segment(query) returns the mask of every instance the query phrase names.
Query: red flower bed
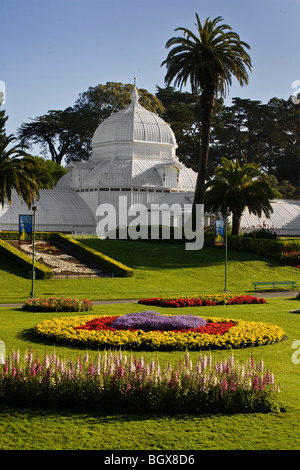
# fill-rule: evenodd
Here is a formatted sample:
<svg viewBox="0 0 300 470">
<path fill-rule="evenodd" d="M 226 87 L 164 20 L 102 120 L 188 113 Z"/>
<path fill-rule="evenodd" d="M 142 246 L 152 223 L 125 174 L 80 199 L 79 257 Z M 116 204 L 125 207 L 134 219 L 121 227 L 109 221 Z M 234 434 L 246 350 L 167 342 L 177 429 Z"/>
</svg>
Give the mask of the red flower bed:
<svg viewBox="0 0 300 470">
<path fill-rule="evenodd" d="M 211 300 L 197 299 L 190 298 L 182 299 L 167 299 L 155 298 L 151 298 L 149 299 L 140 299 L 139 303 L 147 305 L 159 305 L 165 307 L 179 307 L 198 306 L 202 306 L 217 305 L 216 301 Z"/>
<path fill-rule="evenodd" d="M 221 304 L 230 304 L 228 305 L 237 304 L 251 304 L 266 303 L 265 299 L 261 298 L 257 298 L 249 295 L 241 295 L 229 299 L 225 301 L 220 301 L 207 299 L 195 298 L 172 299 L 158 298 L 141 299 L 139 302 L 140 304 L 151 305 L 158 305 L 164 307 L 171 307 L 178 308 L 182 307 L 203 306 L 213 306 Z"/>
<path fill-rule="evenodd" d="M 198 328 L 193 328 L 181 330 L 171 330 L 175 333 L 191 332 L 216 335 L 222 335 L 236 324 L 232 322 L 223 322 L 219 323 L 213 322 L 207 322 L 206 325 Z M 99 317 L 92 320 L 83 325 L 75 327 L 75 329 L 98 330 L 108 330 L 114 332 L 120 331 L 110 326 L 113 321 L 118 317 L 115 316 L 108 317 Z M 129 329 L 125 331 L 138 331 L 133 329 Z M 163 333 L 163 331 L 157 330 L 152 330 L 159 332 Z"/>
<path fill-rule="evenodd" d="M 230 305 L 231 304 L 253 304 L 266 303 L 265 299 L 261 298 L 257 298 L 249 295 L 241 295 L 243 296 L 239 296 L 229 299 L 226 303 Z"/>
</svg>

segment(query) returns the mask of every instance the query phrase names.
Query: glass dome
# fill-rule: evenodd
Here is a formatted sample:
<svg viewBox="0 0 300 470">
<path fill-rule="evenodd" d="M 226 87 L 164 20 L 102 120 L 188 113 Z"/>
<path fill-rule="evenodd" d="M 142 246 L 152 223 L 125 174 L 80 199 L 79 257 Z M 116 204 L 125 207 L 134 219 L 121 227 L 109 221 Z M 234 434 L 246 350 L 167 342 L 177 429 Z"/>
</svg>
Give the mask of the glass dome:
<svg viewBox="0 0 300 470">
<path fill-rule="evenodd" d="M 240 225 L 243 232 L 255 230 L 262 228 L 277 232 L 278 235 L 285 236 L 300 236 L 300 200 L 289 200 L 279 199 L 271 201 L 271 204 L 273 211 L 268 219 L 265 215 L 258 217 L 249 213 L 248 209 L 245 210 L 242 216 Z"/>
<path fill-rule="evenodd" d="M 165 151 L 169 158 L 175 153 L 177 145 L 175 136 L 170 126 L 156 114 L 147 110 L 139 104 L 137 91 L 134 87 L 130 104 L 122 110 L 114 113 L 100 124 L 93 135 L 92 142 L 92 159 L 105 158 L 112 156 L 119 158 L 133 156 L 141 156 L 141 153 L 145 153 L 145 147 L 147 147 L 146 152 L 147 154 L 151 153 L 151 158 L 157 157 L 161 158 Z M 152 146 L 155 145 L 155 152 Z M 140 148 L 143 143 L 143 149 Z"/>
</svg>

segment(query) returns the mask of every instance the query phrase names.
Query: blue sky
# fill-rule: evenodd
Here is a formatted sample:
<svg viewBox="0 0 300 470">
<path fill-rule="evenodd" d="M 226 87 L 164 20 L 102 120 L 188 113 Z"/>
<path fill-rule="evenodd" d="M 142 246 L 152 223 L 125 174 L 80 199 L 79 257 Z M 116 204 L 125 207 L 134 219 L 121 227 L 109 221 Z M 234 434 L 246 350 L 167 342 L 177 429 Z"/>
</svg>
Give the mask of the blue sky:
<svg viewBox="0 0 300 470">
<path fill-rule="evenodd" d="M 181 26 L 194 29 L 196 11 L 202 20 L 221 16 L 250 46 L 253 69 L 248 86 L 242 88 L 234 81 L 226 103 L 230 104 L 231 98 L 236 96 L 258 100 L 265 102 L 274 97 L 287 99 L 294 91 L 291 83 L 300 79 L 299 38 L 300 0 L 139 0 L 0 0 L 0 10 L 2 45 L 0 64 L 0 80 L 6 84 L 6 103 L 2 106 L 8 114 L 7 133 L 14 133 L 21 124 L 52 109 L 63 109 L 74 104 L 79 95 L 90 87 L 110 81 L 130 83 L 137 77 L 137 86 L 155 94 L 157 85 L 164 86 L 165 68 L 160 66 L 167 54 L 166 41 L 176 34 L 174 29 Z"/>
</svg>

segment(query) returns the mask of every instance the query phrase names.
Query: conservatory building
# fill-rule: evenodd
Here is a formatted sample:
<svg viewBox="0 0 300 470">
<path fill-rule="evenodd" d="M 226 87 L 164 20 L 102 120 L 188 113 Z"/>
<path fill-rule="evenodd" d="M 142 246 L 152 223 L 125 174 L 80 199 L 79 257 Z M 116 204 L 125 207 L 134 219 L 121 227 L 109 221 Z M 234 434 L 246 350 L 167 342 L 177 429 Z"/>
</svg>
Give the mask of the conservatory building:
<svg viewBox="0 0 300 470">
<path fill-rule="evenodd" d="M 134 87 L 130 104 L 122 110 L 114 113 L 99 125 L 92 138 L 92 154 L 89 161 L 70 166 L 68 173 L 61 178 L 54 189 L 40 191 L 36 221 L 36 230 L 88 233 L 95 233 L 98 221 L 99 207 L 113 206 L 116 211 L 116 224 L 119 225 L 120 219 L 124 220 L 124 212 L 130 208 L 144 206 L 148 211 L 152 204 L 174 206 L 183 208 L 192 204 L 197 173 L 180 162 L 176 154 L 177 143 L 171 127 L 156 114 L 147 110 L 139 104 L 138 90 Z M 18 215 L 32 213 L 15 195 L 11 204 L 6 204 L 0 215 L 0 230 L 18 230 Z"/>
<path fill-rule="evenodd" d="M 198 174 L 180 162 L 176 154 L 177 145 L 174 133 L 169 125 L 157 115 L 141 106 L 136 86 L 134 87 L 129 105 L 122 110 L 114 113 L 99 125 L 92 138 L 92 154 L 89 161 L 70 166 L 68 172 L 58 182 L 54 190 L 41 190 L 39 200 L 35 201 L 38 206 L 36 217 L 36 231 L 57 231 L 71 233 L 88 234 L 97 233 L 99 218 L 109 206 L 116 210 L 107 221 L 108 229 L 117 226 L 125 225 L 131 221 L 126 216 L 131 208 L 144 208 L 149 212 L 154 205 L 159 207 L 156 222 L 161 223 L 165 208 L 175 208 L 172 212 L 172 223 L 175 227 L 181 220 L 186 207 L 191 207 Z M 263 217 L 259 218 L 245 211 L 242 217 L 241 226 L 243 232 L 263 227 L 273 230 L 284 236 L 300 236 L 300 201 L 292 200 L 272 200 L 273 213 L 270 218 Z M 19 215 L 33 214 L 15 193 L 11 204 L 6 203 L 0 210 L 0 230 L 19 231 Z M 209 225 L 214 219 L 206 215 L 204 224 Z"/>
</svg>

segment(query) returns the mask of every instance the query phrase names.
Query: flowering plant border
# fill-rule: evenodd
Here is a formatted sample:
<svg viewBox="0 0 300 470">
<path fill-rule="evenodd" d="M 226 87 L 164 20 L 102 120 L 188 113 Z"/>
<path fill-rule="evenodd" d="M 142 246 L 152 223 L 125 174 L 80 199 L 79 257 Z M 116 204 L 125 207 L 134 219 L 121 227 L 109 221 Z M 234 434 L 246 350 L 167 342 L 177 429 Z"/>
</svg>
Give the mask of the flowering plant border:
<svg viewBox="0 0 300 470">
<path fill-rule="evenodd" d="M 164 307 L 175 307 L 173 308 L 200 306 L 208 306 L 242 304 L 255 304 L 266 303 L 266 300 L 262 298 L 258 298 L 250 295 L 243 295 L 233 296 L 229 294 L 219 294 L 215 295 L 197 295 L 191 296 L 169 297 L 157 297 L 142 299 L 138 301 L 139 304 L 150 305 Z"/>
<path fill-rule="evenodd" d="M 300 250 L 288 251 L 284 251 L 282 250 L 281 254 L 281 258 L 280 258 L 283 264 L 294 267 L 295 268 L 300 268 Z"/>
<path fill-rule="evenodd" d="M 89 311 L 93 309 L 93 305 L 92 301 L 84 298 L 80 299 L 76 298 L 62 297 L 53 297 L 45 298 L 39 297 L 41 298 L 30 298 L 26 300 L 22 307 L 22 310 L 36 312 L 62 312 Z"/>
<path fill-rule="evenodd" d="M 122 330 L 111 331 L 110 329 L 86 329 L 81 327 L 98 318 L 113 320 L 116 316 L 79 315 L 75 316 L 45 320 L 35 325 L 34 331 L 38 335 L 52 341 L 73 344 L 93 348 L 121 348 L 129 350 L 199 350 L 240 348 L 266 345 L 282 341 L 286 338 L 284 331 L 281 327 L 267 323 L 212 317 L 202 317 L 209 323 L 229 323 L 233 325 L 223 334 L 215 334 L 201 333 L 189 330 L 182 332 L 164 331 Z"/>
<path fill-rule="evenodd" d="M 211 355 L 199 354 L 195 362 L 191 360 L 188 350 L 177 364 L 161 365 L 158 359 L 147 360 L 143 357 L 137 358 L 131 354 L 127 355 L 120 351 L 109 351 L 99 352 L 95 359 L 90 358 L 87 351 L 83 357 L 65 359 L 56 355 L 55 351 L 41 358 L 30 349 L 22 359 L 18 350 L 11 353 L 0 368 L 0 395 L 1 403 L 16 404 L 23 406 L 85 409 L 104 412 L 157 413 L 185 413 L 200 414 L 204 413 L 277 412 L 284 410 L 279 401 L 280 386 L 276 384 L 274 375 L 264 364 L 262 360 L 256 363 L 252 354 L 246 362 L 241 363 L 233 356 L 223 360 L 213 360 Z"/>
</svg>

